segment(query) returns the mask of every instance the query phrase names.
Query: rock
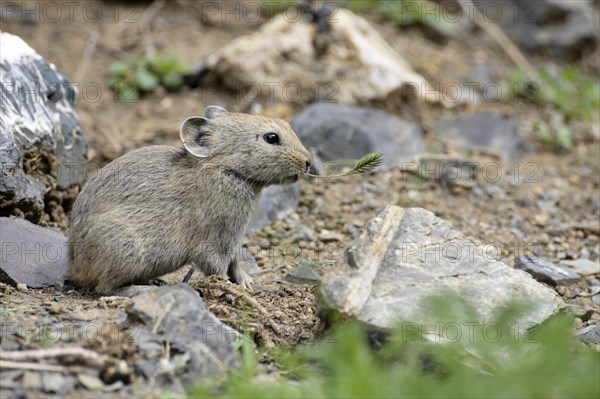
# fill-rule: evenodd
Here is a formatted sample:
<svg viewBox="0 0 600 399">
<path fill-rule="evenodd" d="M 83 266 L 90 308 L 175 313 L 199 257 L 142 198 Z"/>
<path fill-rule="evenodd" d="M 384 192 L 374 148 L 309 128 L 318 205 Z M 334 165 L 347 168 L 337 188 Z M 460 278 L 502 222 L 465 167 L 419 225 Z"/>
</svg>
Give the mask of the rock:
<svg viewBox="0 0 600 399">
<path fill-rule="evenodd" d="M 20 283 L 19 282 L 16 286 L 17 290 L 21 291 L 22 292 L 28 292 L 28 288 L 26 284 Z"/>
<path fill-rule="evenodd" d="M 485 248 L 468 241 L 447 222 L 424 209 L 387 206 L 373 218 L 341 259 L 339 264 L 324 275 L 320 291 L 324 307 L 347 317 L 354 318 L 374 328 L 387 329 L 399 320 L 420 323 L 432 322 L 424 300 L 434 295 L 454 294 L 476 302 L 477 319 L 469 321 L 489 322 L 493 320 L 497 311 L 508 302 L 522 300 L 530 301 L 534 307 L 519 320 L 521 327 L 539 324 L 565 306 L 559 296 L 551 289 L 537 282 L 525 272 L 513 269 L 490 256 Z"/>
<path fill-rule="evenodd" d="M 11 390 L 15 390 L 22 389 L 24 384 L 25 380 L 20 378 L 24 375 L 23 370 L 14 370 L 10 371 L 7 369 L 3 369 L 0 378 L 0 386 L 4 389 Z M 0 395 L 1 398 L 4 398 L 5 396 Z"/>
<path fill-rule="evenodd" d="M 416 125 L 405 121 L 385 112 L 373 109 L 326 103 L 317 103 L 306 108 L 289 122 L 305 146 L 315 157 L 315 162 L 321 163 L 340 159 L 357 160 L 369 152 L 382 151 L 385 155 L 384 165 L 397 165 L 417 155 L 425 152 L 425 147 L 422 129 Z M 326 172 L 330 174 L 335 171 Z"/>
<path fill-rule="evenodd" d="M 553 0 L 544 0 L 525 2 L 518 0 L 501 1 L 491 0 L 484 0 L 474 3 L 485 14 L 488 9 L 490 21 L 499 24 L 503 29 L 519 46 L 528 51 L 545 51 L 556 57 L 567 59 L 573 59 L 591 53 L 598 43 L 597 12 L 589 1 Z"/>
<path fill-rule="evenodd" d="M 317 100 L 350 104 L 385 98 L 392 92 L 401 90 L 403 95 L 415 97 L 421 101 L 449 103 L 443 95 L 435 90 L 422 76 L 415 72 L 397 51 L 389 46 L 365 19 L 345 9 L 337 9 L 325 32 L 317 33 L 317 25 L 304 19 L 290 21 L 284 13 L 276 15 L 256 32 L 237 38 L 211 55 L 205 63 L 206 70 L 227 86 L 240 92 L 253 101 L 262 103 L 269 102 L 309 102 Z"/>
<path fill-rule="evenodd" d="M 544 213 L 542 213 L 534 215 L 534 220 L 537 225 L 541 227 L 545 227 L 548 224 L 550 217 L 548 214 Z"/>
<path fill-rule="evenodd" d="M 595 344 L 600 344 L 600 326 L 594 325 L 593 325 L 586 327 L 578 332 L 577 336 L 584 341 L 589 342 Z"/>
<path fill-rule="evenodd" d="M 338 233 L 325 230 L 318 235 L 318 239 L 323 242 L 339 242 L 344 240 L 344 235 L 339 233 Z"/>
<path fill-rule="evenodd" d="M 105 385 L 103 389 L 103 391 L 108 392 L 113 392 L 121 390 L 124 386 L 124 385 L 123 381 L 119 380 L 109 385 Z"/>
<path fill-rule="evenodd" d="M 73 389 L 74 385 L 70 378 L 66 377 L 60 373 L 48 372 L 44 372 L 42 376 L 42 390 L 47 393 L 53 393 L 63 397 L 69 392 Z"/>
<path fill-rule="evenodd" d="M 2 251 L 2 258 L 0 262 L 0 281 L 14 285 L 23 284 L 31 288 L 42 288 L 53 286 L 58 278 L 63 279 L 68 278 L 67 249 L 67 238 L 58 230 L 39 227 L 26 220 L 14 217 L 0 218 L 0 247 Z"/>
<path fill-rule="evenodd" d="M 246 231 L 249 236 L 263 227 L 275 221 L 283 218 L 293 212 L 298 208 L 300 197 L 300 188 L 298 184 L 292 184 L 294 185 L 272 186 L 263 190 L 254 215 Z"/>
<path fill-rule="evenodd" d="M 424 179 L 435 181 L 441 183 L 466 187 L 471 187 L 474 185 L 479 167 L 479 162 L 465 159 L 461 159 L 443 154 L 427 154 L 418 156 L 412 162 L 403 162 L 402 166 L 405 171 L 416 174 Z"/>
<path fill-rule="evenodd" d="M 567 260 L 560 262 L 561 266 L 565 266 L 571 269 L 575 272 L 581 275 L 585 275 L 600 274 L 600 261 L 592 261 L 588 259 L 578 259 L 576 260 Z"/>
<path fill-rule="evenodd" d="M 303 241 L 313 241 L 315 238 L 315 234 L 314 230 L 309 227 L 304 225 L 305 224 L 298 223 L 292 230 L 290 235 L 290 239 L 294 242 Z"/>
<path fill-rule="evenodd" d="M 554 286 L 559 285 L 568 285 L 581 280 L 581 277 L 576 273 L 570 270 L 562 268 L 545 259 L 532 256 L 518 256 L 515 260 L 515 268 L 526 271 L 530 274 L 537 280 Z"/>
<path fill-rule="evenodd" d="M 23 388 L 29 391 L 39 391 L 43 388 L 41 376 L 39 372 L 30 371 L 26 371 L 23 377 L 22 384 Z"/>
<path fill-rule="evenodd" d="M 0 343 L 0 351 L 12 351 L 21 349 L 21 345 L 18 338 L 15 335 L 16 331 L 10 331 L 4 330 L 3 332 L 2 339 Z"/>
<path fill-rule="evenodd" d="M 75 86 L 53 64 L 49 63 L 17 36 L 4 32 L 0 32 L 0 67 L 2 74 L 0 85 L 0 150 L 0 208 L 5 215 L 16 209 L 24 213 L 29 220 L 38 221 L 44 212 L 44 197 L 51 188 L 64 189 L 83 182 L 87 163 L 87 146 L 79 120 L 75 112 L 77 93 Z"/>
<path fill-rule="evenodd" d="M 239 258 L 240 266 L 243 270 L 251 276 L 256 276 L 262 274 L 263 270 L 259 267 L 253 255 L 245 248 L 241 246 L 240 250 L 240 254 Z"/>
<path fill-rule="evenodd" d="M 321 281 L 321 277 L 315 268 L 317 263 L 307 260 L 303 260 L 295 267 L 293 271 L 286 275 L 285 279 L 290 282 L 295 284 L 316 285 Z"/>
<path fill-rule="evenodd" d="M 516 123 L 511 119 L 495 113 L 487 112 L 481 112 L 461 116 L 449 121 L 442 122 L 437 128 L 437 136 L 444 141 L 449 149 L 468 152 L 477 151 L 483 151 L 495 155 L 504 162 L 509 162 L 517 160 L 533 152 L 532 148 L 519 133 Z"/>
<path fill-rule="evenodd" d="M 171 355 L 180 354 L 189 354 L 181 377 L 187 382 L 195 381 L 201 377 L 211 375 L 240 365 L 240 355 L 234 347 L 233 343 L 241 338 L 237 331 L 218 320 L 207 308 L 200 296 L 188 284 L 182 284 L 163 286 L 150 289 L 132 298 L 132 304 L 128 311 L 131 322 L 141 321 L 139 342 L 150 339 L 159 343 L 165 341 L 170 342 Z M 153 361 L 157 362 L 162 354 L 151 354 L 147 352 L 141 354 L 146 357 L 154 357 Z M 161 373 L 161 367 L 154 370 L 146 367 L 145 372 Z"/>
<path fill-rule="evenodd" d="M 78 375 L 78 380 L 81 385 L 87 389 L 92 390 L 103 390 L 106 386 L 98 376 L 87 374 L 82 373 Z"/>
</svg>

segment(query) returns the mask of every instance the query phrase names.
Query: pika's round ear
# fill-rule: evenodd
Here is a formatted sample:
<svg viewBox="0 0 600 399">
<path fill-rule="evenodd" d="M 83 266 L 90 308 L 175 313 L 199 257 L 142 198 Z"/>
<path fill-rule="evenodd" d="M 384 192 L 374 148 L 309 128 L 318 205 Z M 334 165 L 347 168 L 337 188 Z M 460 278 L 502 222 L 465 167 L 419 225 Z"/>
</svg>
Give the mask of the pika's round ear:
<svg viewBox="0 0 600 399">
<path fill-rule="evenodd" d="M 203 158 L 207 157 L 213 152 L 213 146 L 211 138 L 213 135 L 209 120 L 203 117 L 195 116 L 186 119 L 182 124 L 180 128 L 180 138 L 186 150 L 196 157 Z"/>
<path fill-rule="evenodd" d="M 217 116 L 222 115 L 228 114 L 228 111 L 221 107 L 217 106 L 207 106 L 204 111 L 205 117 L 209 119 L 212 119 Z"/>
</svg>

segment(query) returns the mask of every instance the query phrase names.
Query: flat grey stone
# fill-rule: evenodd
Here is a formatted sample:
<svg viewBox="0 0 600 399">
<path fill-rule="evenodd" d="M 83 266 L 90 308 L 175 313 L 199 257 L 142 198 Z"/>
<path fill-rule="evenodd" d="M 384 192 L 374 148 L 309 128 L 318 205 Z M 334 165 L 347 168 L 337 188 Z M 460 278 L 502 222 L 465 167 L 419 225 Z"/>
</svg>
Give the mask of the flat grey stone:
<svg viewBox="0 0 600 399">
<path fill-rule="evenodd" d="M 196 381 L 200 376 L 206 376 L 240 366 L 240 354 L 234 347 L 234 342 L 241 338 L 240 334 L 235 330 L 222 322 L 208 310 L 199 294 L 186 284 L 182 283 L 175 285 L 170 285 L 152 288 L 132 298 L 132 306 L 127 310 L 132 322 L 141 321 L 142 325 L 137 338 L 144 349 L 144 340 L 150 340 L 158 342 L 169 341 L 171 350 L 181 354 L 188 354 L 189 358 L 183 373 L 180 377 L 186 382 Z M 153 349 L 153 345 L 149 345 L 150 350 L 142 354 L 146 357 L 154 357 L 153 361 L 157 362 L 162 354 L 158 353 Z M 137 366 L 142 369 L 144 373 L 155 373 L 160 374 L 160 368 L 154 369 L 145 363 Z"/>
<path fill-rule="evenodd" d="M 448 223 L 425 209 L 387 206 L 370 221 L 337 265 L 325 275 L 321 284 L 322 306 L 365 323 L 374 328 L 387 329 L 399 321 L 422 323 L 435 322 L 423 301 L 435 295 L 455 294 L 474 303 L 478 312 L 476 322 L 489 322 L 495 320 L 495 314 L 506 304 L 516 300 L 528 300 L 535 306 L 519 320 L 519 326 L 524 327 L 541 323 L 565 306 L 559 296 L 551 289 L 537 282 L 525 272 L 513 269 L 494 259 L 482 248 L 467 240 Z"/>
<path fill-rule="evenodd" d="M 517 0 L 481 0 L 473 3 L 485 14 L 494 9 L 494 22 L 506 32 L 511 39 L 527 52 L 540 51 L 562 59 L 574 59 L 593 51 L 599 40 L 598 24 L 596 11 L 592 2 L 588 1 L 554 0 L 537 0 L 529 2 L 524 2 Z"/>
<path fill-rule="evenodd" d="M 80 384 L 87 389 L 92 390 L 103 390 L 106 386 L 102 380 L 98 377 L 90 374 L 81 373 L 77 376 Z"/>
<path fill-rule="evenodd" d="M 344 235 L 336 232 L 323 232 L 318 235 L 318 239 L 321 241 L 326 242 L 336 242 L 343 241 L 344 237 Z"/>
<path fill-rule="evenodd" d="M 311 261 L 303 260 L 295 267 L 293 271 L 286 275 L 285 279 L 290 282 L 295 284 L 316 285 L 321 281 L 321 277 L 315 268 L 316 264 Z"/>
<path fill-rule="evenodd" d="M 0 281 L 13 285 L 23 284 L 31 288 L 42 288 L 52 286 L 59 280 L 68 279 L 68 265 L 67 261 L 68 251 L 67 237 L 57 229 L 42 228 L 26 220 L 14 217 L 1 217 L 0 222 L 0 246 L 1 250 L 0 269 Z"/>
<path fill-rule="evenodd" d="M 42 388 L 44 392 L 58 394 L 59 396 L 63 396 L 73 389 L 74 385 L 70 378 L 63 375 L 59 373 L 49 372 L 44 372 L 42 375 Z"/>
<path fill-rule="evenodd" d="M 22 390 L 24 384 L 23 383 L 24 380 L 18 380 L 23 376 L 24 372 L 21 370 L 14 370 L 4 369 L 1 374 L 0 379 L 0 386 L 4 389 L 16 390 L 21 388 Z"/>
<path fill-rule="evenodd" d="M 247 228 L 246 233 L 250 235 L 265 226 L 275 221 L 282 219 L 297 209 L 299 204 L 300 196 L 300 188 L 297 183 L 292 185 L 274 186 L 268 187 L 262 191 L 255 213 Z"/>
<path fill-rule="evenodd" d="M 566 260 L 561 262 L 561 265 L 566 267 L 570 269 L 579 274 L 583 275 L 600 274 L 600 261 L 592 261 L 588 259 L 582 259 L 572 260 Z"/>
<path fill-rule="evenodd" d="M 478 162 L 454 157 L 442 154 L 426 154 L 415 158 L 415 160 L 403 164 L 404 169 L 420 176 L 421 178 L 451 185 L 459 185 L 465 187 L 473 187 L 479 170 L 479 166 Z"/>
<path fill-rule="evenodd" d="M 584 341 L 589 342 L 595 344 L 600 344 L 600 326 L 594 325 L 593 325 L 586 327 L 578 332 L 577 336 Z"/>
<path fill-rule="evenodd" d="M 437 136 L 454 149 L 462 149 L 467 151 L 476 150 L 484 150 L 497 155 L 505 162 L 515 161 L 533 152 L 532 148 L 519 132 L 516 122 L 509 118 L 496 113 L 485 112 L 464 115 L 441 123 L 437 126 Z"/>
<path fill-rule="evenodd" d="M 315 103 L 305 109 L 290 121 L 292 127 L 305 146 L 316 158 L 316 162 L 320 163 L 319 169 L 324 169 L 324 162 L 342 159 L 349 160 L 357 160 L 369 152 L 382 151 L 385 155 L 384 165 L 396 165 L 417 155 L 425 152 L 425 147 L 422 129 L 417 125 L 403 120 L 393 115 L 374 109 L 327 103 Z M 323 170 L 325 174 L 334 172 Z"/>
<path fill-rule="evenodd" d="M 571 270 L 560 267 L 545 259 L 532 256 L 520 256 L 515 259 L 515 268 L 526 271 L 534 277 L 538 281 L 550 284 L 554 286 L 559 285 L 566 285 L 574 283 L 582 279 L 577 273 L 576 273 Z"/>
<path fill-rule="evenodd" d="M 82 128 L 76 113 L 77 91 L 74 85 L 52 64 L 48 62 L 17 36 L 4 32 L 0 32 L 0 69 L 2 73 L 0 88 L 0 162 L 0 209 L 7 211 L 17 208 L 34 220 L 40 216 L 44 210 L 44 196 L 49 189 L 55 187 L 61 189 L 84 182 L 87 162 L 87 147 Z"/>
<path fill-rule="evenodd" d="M 37 391 L 41 390 L 43 385 L 42 386 L 42 381 L 40 372 L 26 371 L 23 377 L 22 384 L 24 389 L 28 390 Z"/>
</svg>

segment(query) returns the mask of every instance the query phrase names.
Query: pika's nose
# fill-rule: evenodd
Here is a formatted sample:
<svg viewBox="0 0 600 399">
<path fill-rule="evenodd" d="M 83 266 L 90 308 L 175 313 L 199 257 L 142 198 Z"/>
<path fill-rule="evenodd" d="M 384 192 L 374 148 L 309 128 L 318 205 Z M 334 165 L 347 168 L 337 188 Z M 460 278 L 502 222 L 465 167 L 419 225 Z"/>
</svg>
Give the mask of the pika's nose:
<svg viewBox="0 0 600 399">
<path fill-rule="evenodd" d="M 310 161 L 306 161 L 306 167 L 305 172 L 308 173 L 312 164 Z"/>
</svg>

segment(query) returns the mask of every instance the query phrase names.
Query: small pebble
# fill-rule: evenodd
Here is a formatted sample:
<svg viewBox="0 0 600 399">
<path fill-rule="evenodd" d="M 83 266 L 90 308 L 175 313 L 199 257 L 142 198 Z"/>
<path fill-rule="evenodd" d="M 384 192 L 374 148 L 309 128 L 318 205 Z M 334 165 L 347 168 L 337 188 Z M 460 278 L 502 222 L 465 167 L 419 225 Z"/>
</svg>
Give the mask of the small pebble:
<svg viewBox="0 0 600 399">
<path fill-rule="evenodd" d="M 28 288 L 26 284 L 20 283 L 19 282 L 16 286 L 17 289 L 22 292 L 28 292 Z"/>
<path fill-rule="evenodd" d="M 96 376 L 82 373 L 78 375 L 78 380 L 81 385 L 87 389 L 92 390 L 98 390 L 103 389 L 107 386 Z"/>
<path fill-rule="evenodd" d="M 324 230 L 318 235 L 318 239 L 323 242 L 343 241 L 344 237 L 342 234 L 325 230 Z"/>
<path fill-rule="evenodd" d="M 548 224 L 549 218 L 548 214 L 542 213 L 541 214 L 537 214 L 534 216 L 534 220 L 537 225 L 541 227 L 545 227 Z"/>
</svg>

